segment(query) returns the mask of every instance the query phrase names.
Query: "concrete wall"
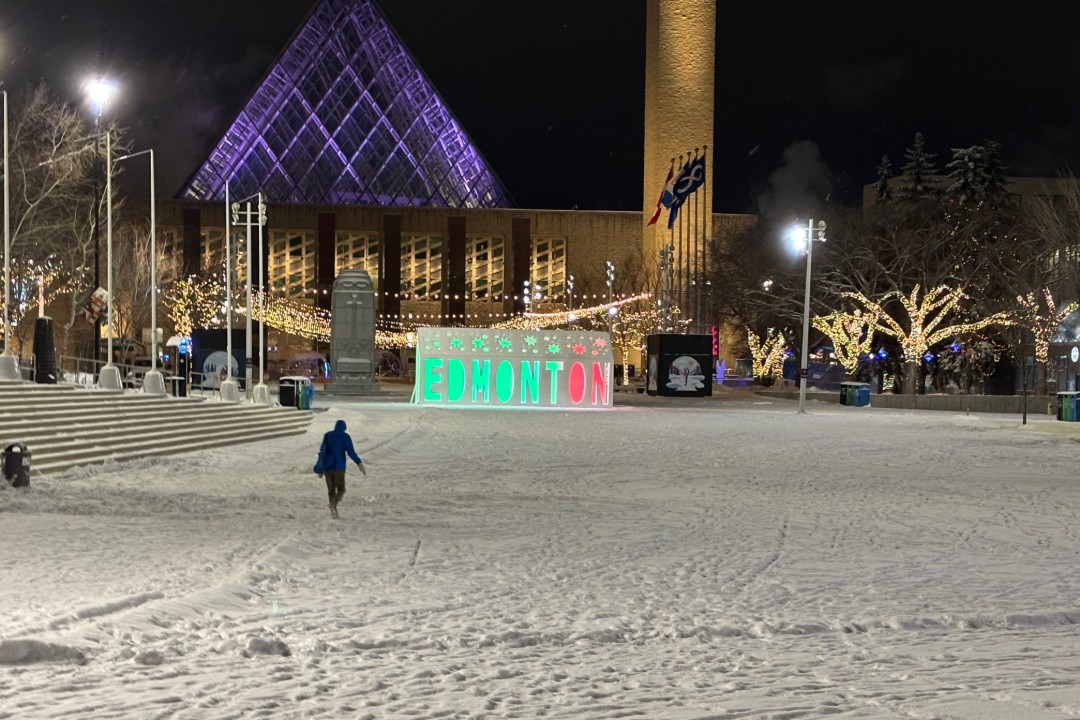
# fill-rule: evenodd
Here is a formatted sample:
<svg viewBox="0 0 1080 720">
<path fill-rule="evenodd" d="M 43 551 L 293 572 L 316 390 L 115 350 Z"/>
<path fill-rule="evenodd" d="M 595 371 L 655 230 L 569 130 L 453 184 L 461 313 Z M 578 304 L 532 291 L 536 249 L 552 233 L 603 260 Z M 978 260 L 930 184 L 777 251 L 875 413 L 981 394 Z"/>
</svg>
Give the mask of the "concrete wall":
<svg viewBox="0 0 1080 720">
<path fill-rule="evenodd" d="M 1020 395 L 920 395 L 883 393 L 871 395 L 871 408 L 879 408 L 924 411 L 999 413 L 1022 414 L 1024 396 Z M 1054 401 L 1054 397 L 1027 395 L 1027 414 L 1048 414 L 1048 407 Z M 798 388 L 792 389 L 775 389 L 759 390 L 757 394 L 772 397 L 797 400 L 799 396 Z M 833 392 L 807 391 L 807 400 L 839 404 L 839 391 Z"/>
</svg>

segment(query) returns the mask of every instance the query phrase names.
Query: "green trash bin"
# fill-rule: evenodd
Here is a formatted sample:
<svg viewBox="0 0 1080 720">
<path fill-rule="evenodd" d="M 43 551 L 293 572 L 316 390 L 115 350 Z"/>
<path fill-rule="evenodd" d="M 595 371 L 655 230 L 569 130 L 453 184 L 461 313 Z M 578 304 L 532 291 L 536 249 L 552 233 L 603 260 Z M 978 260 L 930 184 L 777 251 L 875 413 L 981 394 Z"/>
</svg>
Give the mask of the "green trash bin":
<svg viewBox="0 0 1080 720">
<path fill-rule="evenodd" d="M 297 394 L 297 409 L 306 410 L 310 409 L 314 396 L 314 386 L 309 378 L 304 377 L 299 379 L 296 390 Z"/>
<path fill-rule="evenodd" d="M 1080 406 L 1077 405 L 1080 400 L 1080 392 L 1073 391 L 1057 392 L 1057 411 L 1056 416 L 1058 420 L 1070 422 L 1075 422 L 1080 421 Z"/>
<path fill-rule="evenodd" d="M 847 381 L 841 383 L 840 398 L 840 404 L 848 406 L 865 406 L 869 404 L 869 384 L 860 382 Z"/>
<path fill-rule="evenodd" d="M 840 385 L 840 404 L 846 406 L 853 405 L 853 391 L 852 393 L 854 383 L 848 382 L 842 382 Z"/>
</svg>

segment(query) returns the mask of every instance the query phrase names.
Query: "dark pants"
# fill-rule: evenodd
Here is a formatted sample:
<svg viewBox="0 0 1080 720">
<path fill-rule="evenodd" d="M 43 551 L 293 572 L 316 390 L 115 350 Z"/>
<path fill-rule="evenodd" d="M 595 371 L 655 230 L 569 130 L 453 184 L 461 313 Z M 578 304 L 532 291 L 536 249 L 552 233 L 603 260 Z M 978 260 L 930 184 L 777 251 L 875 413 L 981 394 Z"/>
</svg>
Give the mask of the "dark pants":
<svg viewBox="0 0 1080 720">
<path fill-rule="evenodd" d="M 341 471 L 325 471 L 324 476 L 328 491 L 329 503 L 331 507 L 336 507 L 345 493 L 345 470 Z"/>
</svg>

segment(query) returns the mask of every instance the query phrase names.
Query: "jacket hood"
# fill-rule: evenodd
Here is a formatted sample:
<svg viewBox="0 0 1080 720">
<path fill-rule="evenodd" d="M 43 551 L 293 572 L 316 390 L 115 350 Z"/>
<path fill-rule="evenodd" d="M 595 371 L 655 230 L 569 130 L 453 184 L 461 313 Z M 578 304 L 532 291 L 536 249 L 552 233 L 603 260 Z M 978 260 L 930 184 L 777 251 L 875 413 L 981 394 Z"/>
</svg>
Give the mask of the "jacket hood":
<svg viewBox="0 0 1080 720">
<path fill-rule="evenodd" d="M 335 425 L 335 431 L 346 431 L 346 422 L 343 420 L 338 420 Z"/>
</svg>

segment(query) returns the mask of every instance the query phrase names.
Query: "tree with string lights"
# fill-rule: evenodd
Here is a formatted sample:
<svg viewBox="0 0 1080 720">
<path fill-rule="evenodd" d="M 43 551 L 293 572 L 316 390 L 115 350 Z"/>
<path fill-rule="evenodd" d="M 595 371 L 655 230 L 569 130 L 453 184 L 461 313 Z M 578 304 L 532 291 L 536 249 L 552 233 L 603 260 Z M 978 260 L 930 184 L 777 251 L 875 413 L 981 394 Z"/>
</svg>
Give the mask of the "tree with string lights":
<svg viewBox="0 0 1080 720">
<path fill-rule="evenodd" d="M 888 293 L 878 301 L 871 300 L 861 293 L 849 292 L 843 295 L 856 303 L 862 311 L 876 315 L 875 330 L 896 340 L 901 347 L 904 393 L 915 393 L 920 363 L 929 350 L 937 344 L 955 337 L 979 332 L 994 325 L 1007 325 L 1013 321 L 1008 313 L 1000 313 L 970 321 L 955 321 L 962 312 L 962 302 L 968 298 L 962 289 L 940 286 L 924 292 L 920 285 L 916 285 L 908 296 L 897 291 Z"/>
<path fill-rule="evenodd" d="M 844 368 L 849 377 L 854 376 L 861 357 L 871 352 L 873 344 L 874 332 L 878 317 L 873 311 L 856 310 L 852 312 L 835 312 L 825 316 L 816 316 L 812 319 L 813 327 L 829 337 L 832 342 L 836 359 Z"/>
<path fill-rule="evenodd" d="M 222 284 L 214 277 L 202 279 L 192 276 L 186 279 L 176 281 L 166 293 L 168 308 L 168 316 L 172 320 L 176 334 L 189 337 L 195 328 L 203 328 L 221 325 L 223 321 L 221 313 L 225 299 L 225 290 Z"/>
<path fill-rule="evenodd" d="M 752 357 L 752 372 L 754 377 L 771 383 L 782 371 L 783 361 L 788 348 L 787 340 L 782 332 L 777 333 L 770 329 L 763 338 L 757 335 L 751 328 L 747 328 L 747 341 Z"/>
<path fill-rule="evenodd" d="M 1044 288 L 1041 301 L 1035 292 L 1017 297 L 1018 309 L 1016 321 L 1018 325 L 1029 328 L 1033 336 L 1036 364 L 1036 393 L 1045 396 L 1048 392 L 1047 384 L 1049 349 L 1053 336 L 1066 318 L 1080 308 L 1080 303 L 1073 300 L 1058 310 L 1051 292 L 1048 288 Z"/>
</svg>

